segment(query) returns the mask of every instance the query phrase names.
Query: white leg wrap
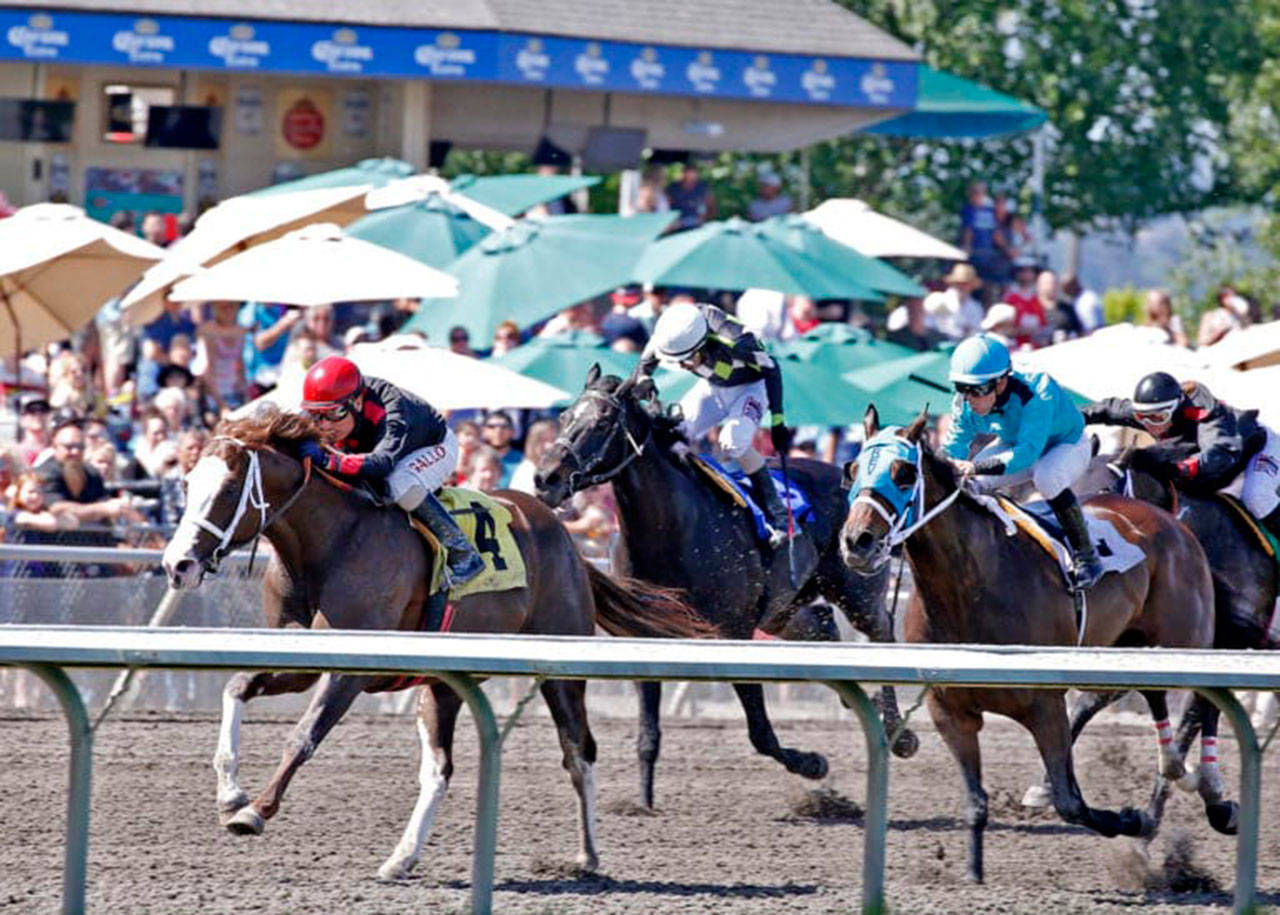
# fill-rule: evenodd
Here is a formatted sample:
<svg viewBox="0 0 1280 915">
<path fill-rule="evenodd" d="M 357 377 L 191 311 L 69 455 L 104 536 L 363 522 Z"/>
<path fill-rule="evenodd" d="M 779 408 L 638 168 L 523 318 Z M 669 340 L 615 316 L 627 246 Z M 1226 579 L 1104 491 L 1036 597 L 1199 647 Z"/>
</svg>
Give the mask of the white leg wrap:
<svg viewBox="0 0 1280 915">
<path fill-rule="evenodd" d="M 1168 718 L 1155 723 L 1158 745 L 1158 762 L 1159 770 L 1164 778 L 1177 780 L 1186 777 L 1186 770 L 1184 760 L 1178 755 L 1174 740 L 1173 730 Z"/>
<path fill-rule="evenodd" d="M 446 794 L 448 782 L 438 767 L 435 753 L 431 746 L 426 726 L 419 720 L 417 724 L 422 754 L 419 773 L 420 792 L 409 821 L 393 853 L 379 869 L 379 877 L 387 880 L 404 878 L 418 862 L 422 848 L 435 816 Z"/>
<path fill-rule="evenodd" d="M 1199 771 L 1199 781 L 1198 790 L 1202 798 L 1208 801 L 1221 800 L 1225 794 L 1225 790 L 1218 762 L 1217 737 L 1201 737 L 1201 757 Z"/>
<path fill-rule="evenodd" d="M 579 809 L 582 847 L 577 857 L 578 865 L 593 871 L 598 865 L 598 858 L 596 837 L 595 793 L 594 766 L 575 753 L 571 763 L 570 774 L 580 798 Z"/>
<path fill-rule="evenodd" d="M 224 692 L 223 697 L 222 718 L 217 746 L 213 760 L 213 767 L 218 779 L 217 802 L 221 808 L 236 807 L 242 799 L 247 803 L 247 797 L 236 781 L 240 751 L 240 727 L 246 702 Z"/>
</svg>

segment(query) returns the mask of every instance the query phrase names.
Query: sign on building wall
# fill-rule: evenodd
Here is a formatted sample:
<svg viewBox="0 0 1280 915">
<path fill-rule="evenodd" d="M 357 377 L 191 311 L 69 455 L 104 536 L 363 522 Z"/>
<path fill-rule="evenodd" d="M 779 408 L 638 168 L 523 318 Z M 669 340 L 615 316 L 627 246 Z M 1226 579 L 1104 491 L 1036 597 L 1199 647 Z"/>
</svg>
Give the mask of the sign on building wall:
<svg viewBox="0 0 1280 915">
<path fill-rule="evenodd" d="M 283 89 L 276 96 L 276 128 L 275 143 L 277 154 L 282 157 L 325 158 L 329 156 L 333 126 L 332 93 L 324 89 Z"/>
<path fill-rule="evenodd" d="M 370 134 L 372 126 L 372 101 L 370 92 L 366 89 L 349 89 L 342 94 L 342 129 L 345 136 L 356 138 L 365 138 Z"/>
<path fill-rule="evenodd" d="M 257 87 L 241 87 L 236 92 L 233 117 L 236 132 L 242 136 L 256 137 L 261 135 L 265 128 L 263 90 Z"/>
<path fill-rule="evenodd" d="M 177 214 L 182 212 L 184 176 L 182 170 L 88 167 L 85 173 L 85 210 L 92 218 L 107 222 L 113 214 L 122 210 L 132 212 L 137 220 L 148 211 Z"/>
<path fill-rule="evenodd" d="M 387 77 L 493 82 L 522 85 L 881 108 L 913 108 L 917 100 L 916 61 L 789 54 L 675 46 L 473 30 L 445 30 L 270 21 L 241 21 L 171 16 L 140 17 L 123 14 L 0 8 L 0 60 L 177 67 L 221 71 Z"/>
</svg>

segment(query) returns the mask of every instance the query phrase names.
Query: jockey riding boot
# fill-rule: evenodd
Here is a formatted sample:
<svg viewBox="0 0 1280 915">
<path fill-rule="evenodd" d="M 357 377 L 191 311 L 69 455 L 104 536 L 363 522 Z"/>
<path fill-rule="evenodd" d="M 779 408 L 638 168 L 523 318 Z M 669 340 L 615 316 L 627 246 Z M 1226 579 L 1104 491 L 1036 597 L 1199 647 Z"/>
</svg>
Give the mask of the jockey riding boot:
<svg viewBox="0 0 1280 915">
<path fill-rule="evenodd" d="M 1065 533 L 1073 552 L 1074 584 L 1078 590 L 1087 590 L 1097 583 L 1105 572 L 1090 536 L 1083 512 L 1071 489 L 1066 489 L 1061 493 L 1048 501 Z"/>
<path fill-rule="evenodd" d="M 474 546 L 466 537 L 445 507 L 434 494 L 429 494 L 412 512 L 413 516 L 426 525 L 447 552 L 447 568 L 448 586 L 452 588 L 469 582 L 485 570 L 484 560 Z"/>
<path fill-rule="evenodd" d="M 758 505 L 764 510 L 770 529 L 770 544 L 776 547 L 786 540 L 788 525 L 787 510 L 778 492 L 767 466 L 762 466 L 749 474 Z"/>
</svg>

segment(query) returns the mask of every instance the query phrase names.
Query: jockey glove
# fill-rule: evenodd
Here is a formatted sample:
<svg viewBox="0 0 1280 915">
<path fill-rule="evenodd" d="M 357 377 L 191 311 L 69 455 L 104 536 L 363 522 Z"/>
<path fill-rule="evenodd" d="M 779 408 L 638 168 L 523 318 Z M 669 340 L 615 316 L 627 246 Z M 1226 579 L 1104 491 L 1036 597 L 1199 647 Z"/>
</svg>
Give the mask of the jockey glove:
<svg viewBox="0 0 1280 915">
<path fill-rule="evenodd" d="M 314 466 L 330 472 L 338 472 L 340 461 L 339 456 L 323 447 L 316 440 L 304 440 L 299 447 L 299 457 L 304 458 L 310 458 Z"/>
<path fill-rule="evenodd" d="M 775 452 L 780 456 L 784 456 L 789 452 L 793 437 L 791 430 L 786 425 L 775 425 L 770 430 L 771 439 Z"/>
</svg>

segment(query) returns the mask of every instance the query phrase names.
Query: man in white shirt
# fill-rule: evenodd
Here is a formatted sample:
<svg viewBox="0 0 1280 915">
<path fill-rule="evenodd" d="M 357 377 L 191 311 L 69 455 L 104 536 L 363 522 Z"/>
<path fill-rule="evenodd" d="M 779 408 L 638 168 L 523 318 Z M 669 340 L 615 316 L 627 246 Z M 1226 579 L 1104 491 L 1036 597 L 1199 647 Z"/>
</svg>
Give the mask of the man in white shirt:
<svg viewBox="0 0 1280 915">
<path fill-rule="evenodd" d="M 952 340 L 965 339 L 979 332 L 984 316 L 984 309 L 973 294 L 982 284 L 972 264 L 958 262 L 943 279 L 948 288 L 944 291 L 930 293 L 924 300 L 924 307 L 936 329 Z"/>
</svg>

